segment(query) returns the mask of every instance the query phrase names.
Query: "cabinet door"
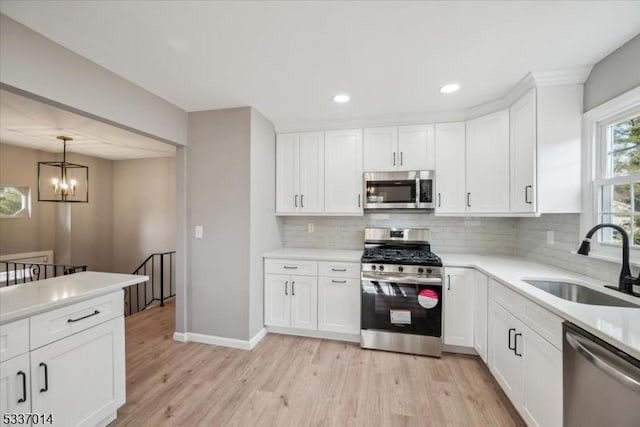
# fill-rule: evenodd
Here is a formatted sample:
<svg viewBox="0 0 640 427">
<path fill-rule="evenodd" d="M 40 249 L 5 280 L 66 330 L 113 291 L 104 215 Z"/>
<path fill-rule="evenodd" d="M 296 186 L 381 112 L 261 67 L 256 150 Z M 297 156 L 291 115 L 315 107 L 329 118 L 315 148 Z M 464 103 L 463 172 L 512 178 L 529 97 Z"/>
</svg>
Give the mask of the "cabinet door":
<svg viewBox="0 0 640 427">
<path fill-rule="evenodd" d="M 264 292 L 265 306 L 264 311 L 265 321 L 265 325 L 270 326 L 280 326 L 289 327 L 291 323 L 290 312 L 291 314 L 291 300 L 290 296 L 291 288 L 291 279 L 289 275 L 265 274 L 265 288 Z"/>
<path fill-rule="evenodd" d="M 488 299 L 488 278 L 482 273 L 475 271 L 474 274 L 475 279 L 474 294 L 474 346 L 478 354 L 485 363 L 487 363 L 487 321 Z"/>
<path fill-rule="evenodd" d="M 52 413 L 55 426 L 93 426 L 116 411 L 125 401 L 124 317 L 119 317 L 45 346 L 31 352 L 32 413 Z"/>
<path fill-rule="evenodd" d="M 510 187 L 509 182 L 510 178 L 509 127 L 509 110 L 504 110 L 466 122 L 466 171 L 467 211 L 475 213 L 505 213 L 509 212 Z"/>
<path fill-rule="evenodd" d="M 383 127 L 379 128 L 372 128 L 364 129 L 364 136 L 363 163 L 365 172 L 375 172 L 392 171 L 397 170 L 399 159 L 399 153 L 397 152 L 398 130 L 396 127 Z"/>
<path fill-rule="evenodd" d="M 435 164 L 436 177 L 435 181 L 436 191 L 435 199 L 436 207 L 436 213 L 465 213 L 466 200 L 465 187 L 465 122 L 435 124 Z"/>
<path fill-rule="evenodd" d="M 536 208 L 536 134 L 536 92 L 534 88 L 522 98 L 510 108 L 510 135 L 511 169 L 511 188 L 510 211 L 518 213 L 535 212 Z"/>
<path fill-rule="evenodd" d="M 299 153 L 299 197 L 298 204 L 300 212 L 313 213 L 320 213 L 324 211 L 324 133 L 320 132 L 313 133 L 300 133 Z"/>
<path fill-rule="evenodd" d="M 562 426 L 563 418 L 563 388 L 562 353 L 539 335 L 525 326 L 522 331 L 522 336 L 518 338 L 517 347 L 518 353 L 522 354 L 523 364 L 524 385 L 521 412 L 527 424 L 533 426 L 558 427 Z"/>
<path fill-rule="evenodd" d="M 362 132 L 357 130 L 326 132 L 325 137 L 325 209 L 326 213 L 362 213 L 363 199 L 362 191 L 363 187 L 362 158 Z"/>
<path fill-rule="evenodd" d="M 299 134 L 282 134 L 277 136 L 276 149 L 277 153 L 276 170 L 276 211 L 279 213 L 292 213 L 298 211 L 299 201 Z"/>
<path fill-rule="evenodd" d="M 515 334 L 522 333 L 522 324 L 495 301 L 491 301 L 489 313 L 489 364 L 490 370 L 504 391 L 517 408 L 522 400 L 523 386 L 523 358 L 517 355 L 514 350 Z"/>
<path fill-rule="evenodd" d="M 448 345 L 452 345 L 468 347 L 473 347 L 474 343 L 473 318 L 473 290 L 474 286 L 473 275 L 474 271 L 470 269 L 458 268 L 446 268 L 445 274 L 446 274 L 444 285 L 444 343 Z"/>
<path fill-rule="evenodd" d="M 316 330 L 317 326 L 317 277 L 307 276 L 291 276 L 291 327 L 294 328 Z"/>
<path fill-rule="evenodd" d="M 435 150 L 434 125 L 414 125 L 412 126 L 402 126 L 398 128 L 398 170 L 433 170 L 435 167 Z"/>
<path fill-rule="evenodd" d="M 0 363 L 0 415 L 7 413 L 27 413 L 31 412 L 30 378 L 29 352 Z M 8 426 L 12 424 L 6 424 L 0 419 L 0 426 Z"/>
<path fill-rule="evenodd" d="M 360 330 L 360 280 L 351 278 L 329 277 L 320 277 L 318 285 L 318 330 L 350 334 L 358 334 Z"/>
</svg>

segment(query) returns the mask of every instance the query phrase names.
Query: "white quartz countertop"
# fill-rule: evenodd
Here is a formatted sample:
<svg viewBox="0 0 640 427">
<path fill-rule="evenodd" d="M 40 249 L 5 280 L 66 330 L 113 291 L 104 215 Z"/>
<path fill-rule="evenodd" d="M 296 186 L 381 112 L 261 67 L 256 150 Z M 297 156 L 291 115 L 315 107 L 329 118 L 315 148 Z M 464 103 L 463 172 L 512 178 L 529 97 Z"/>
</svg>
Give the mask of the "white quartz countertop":
<svg viewBox="0 0 640 427">
<path fill-rule="evenodd" d="M 362 250 L 321 249 L 299 248 L 284 248 L 268 252 L 262 256 L 266 259 L 291 259 L 310 260 L 323 261 L 346 262 L 355 262 L 359 263 L 362 255 Z"/>
<path fill-rule="evenodd" d="M 23 284 L 7 286 L 0 288 L 0 324 L 3 324 L 88 299 L 110 293 L 125 287 L 148 280 L 147 276 L 87 271 Z"/>
<path fill-rule="evenodd" d="M 588 331 L 634 357 L 640 360 L 640 308 L 628 308 L 588 305 L 564 300 L 539 289 L 523 281 L 533 279 L 564 279 L 640 305 L 640 298 L 627 295 L 604 287 L 607 283 L 569 271 L 539 263 L 530 262 L 520 258 L 499 257 L 491 256 L 439 254 L 445 267 L 473 267 L 564 319 Z"/>
</svg>

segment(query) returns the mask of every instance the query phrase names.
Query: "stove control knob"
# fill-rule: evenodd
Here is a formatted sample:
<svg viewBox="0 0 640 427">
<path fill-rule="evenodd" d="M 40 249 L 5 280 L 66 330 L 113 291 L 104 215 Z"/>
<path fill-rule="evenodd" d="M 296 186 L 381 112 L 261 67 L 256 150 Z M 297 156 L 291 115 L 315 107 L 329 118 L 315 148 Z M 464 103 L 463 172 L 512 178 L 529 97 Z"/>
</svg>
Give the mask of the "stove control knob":
<svg viewBox="0 0 640 427">
<path fill-rule="evenodd" d="M 421 267 L 419 268 L 418 269 L 418 273 L 423 273 L 424 271 L 425 270 Z"/>
<path fill-rule="evenodd" d="M 427 268 L 427 273 L 430 274 L 434 271 L 433 270 L 429 268 L 428 270 Z"/>
<path fill-rule="evenodd" d="M 403 272 L 403 270 L 404 270 L 402 266 L 399 266 L 398 269 L 399 272 Z"/>
<path fill-rule="evenodd" d="M 380 271 L 383 271 L 384 270 L 384 266 L 382 265 L 380 265 L 379 268 Z"/>
<path fill-rule="evenodd" d="M 375 271 L 376 270 L 376 266 L 374 265 L 372 265 L 371 268 L 372 271 Z"/>
</svg>

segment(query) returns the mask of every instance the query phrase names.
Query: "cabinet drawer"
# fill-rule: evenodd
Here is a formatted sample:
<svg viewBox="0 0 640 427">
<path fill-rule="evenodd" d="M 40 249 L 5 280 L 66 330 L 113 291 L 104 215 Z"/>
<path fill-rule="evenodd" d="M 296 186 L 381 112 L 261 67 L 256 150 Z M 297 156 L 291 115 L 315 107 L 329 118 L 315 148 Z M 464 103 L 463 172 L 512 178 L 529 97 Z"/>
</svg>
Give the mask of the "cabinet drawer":
<svg viewBox="0 0 640 427">
<path fill-rule="evenodd" d="M 122 290 L 117 292 L 81 302 L 55 310 L 31 317 L 30 324 L 30 346 L 32 350 L 47 344 L 122 315 L 124 311 L 124 296 Z"/>
<path fill-rule="evenodd" d="M 23 319 L 0 326 L 0 362 L 10 359 L 21 354 L 29 351 L 29 319 Z"/>
<path fill-rule="evenodd" d="M 319 262 L 318 264 L 319 276 L 332 277 L 357 278 L 360 278 L 360 263 L 330 262 Z"/>
<path fill-rule="evenodd" d="M 490 299 L 496 302 L 513 314 L 519 316 L 523 313 L 526 301 L 525 298 L 512 291 L 505 286 L 496 281 L 491 278 L 489 290 L 490 294 Z"/>
<path fill-rule="evenodd" d="M 271 259 L 269 260 L 265 260 L 265 273 L 270 274 L 306 275 L 314 276 L 317 275 L 317 262 L 313 261 L 293 260 L 285 260 Z"/>
<path fill-rule="evenodd" d="M 562 349 L 563 336 L 562 333 L 562 319 L 551 312 L 530 301 L 526 301 L 524 311 L 521 319 L 525 323 L 532 329 L 548 341 L 558 349 Z"/>
</svg>

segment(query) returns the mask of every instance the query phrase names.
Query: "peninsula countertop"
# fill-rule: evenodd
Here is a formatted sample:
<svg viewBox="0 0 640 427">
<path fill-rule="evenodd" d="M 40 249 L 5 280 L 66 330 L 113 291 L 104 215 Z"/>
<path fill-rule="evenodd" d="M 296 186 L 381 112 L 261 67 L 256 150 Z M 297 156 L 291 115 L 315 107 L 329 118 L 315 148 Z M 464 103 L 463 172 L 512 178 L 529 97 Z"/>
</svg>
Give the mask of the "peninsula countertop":
<svg viewBox="0 0 640 427">
<path fill-rule="evenodd" d="M 122 288 L 149 280 L 148 276 L 87 271 L 21 284 L 8 286 L 0 288 L 0 325 L 81 301 L 110 293 Z"/>
</svg>

